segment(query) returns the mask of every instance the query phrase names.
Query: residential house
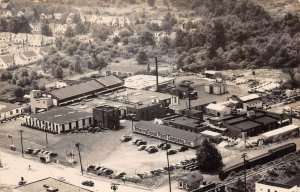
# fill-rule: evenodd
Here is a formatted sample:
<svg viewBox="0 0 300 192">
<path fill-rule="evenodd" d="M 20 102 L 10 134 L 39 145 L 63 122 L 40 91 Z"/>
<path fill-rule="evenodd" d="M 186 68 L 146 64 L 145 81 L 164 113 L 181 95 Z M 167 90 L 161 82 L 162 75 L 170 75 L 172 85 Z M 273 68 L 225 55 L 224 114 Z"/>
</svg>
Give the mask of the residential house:
<svg viewBox="0 0 300 192">
<path fill-rule="evenodd" d="M 62 13 L 54 13 L 54 19 L 59 20 L 63 19 L 62 18 Z"/>
<path fill-rule="evenodd" d="M 33 63 L 39 60 L 40 59 L 38 55 L 33 51 L 26 51 L 22 53 L 20 53 L 20 57 L 22 61 L 23 60 L 24 61 L 19 64 L 24 64 L 22 65 Z"/>
<path fill-rule="evenodd" d="M 124 27 L 130 25 L 130 22 L 128 18 L 126 17 L 120 17 L 116 18 L 113 18 L 111 22 L 111 25 L 114 27 Z"/>
<path fill-rule="evenodd" d="M 157 32 L 154 34 L 154 38 L 155 37 L 157 42 L 160 42 L 163 38 L 168 37 L 169 37 L 168 33 L 166 32 Z"/>
<path fill-rule="evenodd" d="M 19 105 L 12 104 L 10 103 L 0 102 L 0 121 L 1 121 L 13 118 L 19 115 L 23 114 L 24 110 L 24 107 L 23 107 Z"/>
<path fill-rule="evenodd" d="M 179 185 L 178 188 L 180 189 L 184 189 L 190 191 L 197 189 L 203 182 L 204 178 L 201 173 L 197 172 L 193 172 L 195 173 L 191 173 L 185 177 L 182 178 L 178 180 Z"/>
<path fill-rule="evenodd" d="M 11 12 L 12 11 L 4 11 L 1 15 L 1 17 L 5 18 L 9 17 L 12 17 L 13 16 Z"/>
<path fill-rule="evenodd" d="M 0 55 L 4 55 L 9 53 L 8 49 L 8 45 L 5 43 L 0 43 Z"/>
<path fill-rule="evenodd" d="M 30 25 L 32 29 L 32 33 L 39 34 L 41 33 L 41 24 L 39 23 L 35 24 L 30 24 Z"/>
<path fill-rule="evenodd" d="M 15 61 L 14 56 L 10 55 L 3 55 L 5 56 L 0 56 L 0 68 L 5 69 L 7 68 L 15 65 Z"/>
<path fill-rule="evenodd" d="M 13 43 L 17 45 L 24 45 L 26 44 L 28 39 L 28 35 L 29 35 L 31 34 L 23 33 L 19 33 L 17 34 L 12 34 L 12 38 L 11 38 Z"/>
<path fill-rule="evenodd" d="M 75 13 L 70 13 L 67 17 L 66 19 L 66 23 L 69 24 L 75 23 L 74 22 Z"/>
<path fill-rule="evenodd" d="M 224 105 L 211 103 L 207 106 L 206 107 L 206 114 L 219 117 L 223 117 L 229 115 L 230 115 L 231 112 L 229 107 L 228 107 Z"/>
<path fill-rule="evenodd" d="M 17 13 L 17 17 L 21 17 L 25 15 L 24 14 L 22 11 L 20 11 Z"/>
</svg>

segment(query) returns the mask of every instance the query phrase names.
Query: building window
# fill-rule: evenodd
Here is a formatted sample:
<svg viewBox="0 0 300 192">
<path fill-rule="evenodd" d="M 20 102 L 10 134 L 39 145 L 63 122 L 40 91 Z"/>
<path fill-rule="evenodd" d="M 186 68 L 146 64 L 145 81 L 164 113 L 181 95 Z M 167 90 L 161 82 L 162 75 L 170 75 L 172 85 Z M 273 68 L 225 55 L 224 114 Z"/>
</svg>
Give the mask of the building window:
<svg viewBox="0 0 300 192">
<path fill-rule="evenodd" d="M 85 125 L 85 119 L 82 120 L 83 128 Z"/>
<path fill-rule="evenodd" d="M 19 109 L 16 109 L 16 113 L 19 113 Z"/>
<path fill-rule="evenodd" d="M 10 115 L 13 115 L 13 111 L 10 111 Z"/>
<path fill-rule="evenodd" d="M 268 192 L 270 192 L 270 189 L 268 189 Z"/>
</svg>

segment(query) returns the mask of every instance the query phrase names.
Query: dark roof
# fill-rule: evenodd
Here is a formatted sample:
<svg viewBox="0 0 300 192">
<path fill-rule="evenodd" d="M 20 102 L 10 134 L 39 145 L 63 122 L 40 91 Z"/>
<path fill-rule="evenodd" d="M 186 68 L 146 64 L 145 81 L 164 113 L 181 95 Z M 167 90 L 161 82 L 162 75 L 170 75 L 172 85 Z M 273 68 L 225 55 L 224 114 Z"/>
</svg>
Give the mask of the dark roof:
<svg viewBox="0 0 300 192">
<path fill-rule="evenodd" d="M 283 181 L 286 185 L 292 186 L 296 186 L 296 184 L 299 188 L 300 186 L 300 174 L 294 177 Z"/>
<path fill-rule="evenodd" d="M 163 119 L 163 121 L 169 121 L 172 125 L 172 123 L 185 126 L 191 127 L 195 128 L 201 126 L 199 127 L 203 127 L 204 126 L 200 123 L 203 122 L 199 119 L 191 117 L 187 117 L 182 115 L 178 116 L 173 116 L 166 118 Z"/>
<path fill-rule="evenodd" d="M 203 180 L 204 178 L 201 173 L 196 172 L 192 173 L 191 173 L 186 176 L 180 179 L 182 180 L 186 180 L 190 183 L 192 184 L 193 183 Z"/>
<path fill-rule="evenodd" d="M 14 63 L 14 59 L 13 56 L 9 55 L 5 55 L 0 57 L 3 61 L 3 62 L 7 64 L 10 63 Z"/>
<path fill-rule="evenodd" d="M 274 118 L 268 116 L 265 116 L 255 119 L 256 122 L 263 123 L 264 125 L 269 124 L 274 122 L 278 122 L 278 120 Z"/>
<path fill-rule="evenodd" d="M 114 75 L 108 75 L 110 76 L 101 77 L 96 80 L 105 86 L 111 86 L 116 85 L 122 83 L 123 83 L 123 81 Z"/>
<path fill-rule="evenodd" d="M 105 87 L 97 81 L 95 80 L 91 80 L 89 81 L 83 82 L 69 86 L 61 88 L 54 90 L 53 89 L 50 93 L 56 97 L 61 100 L 69 98 L 74 97 L 87 93 L 100 90 L 101 89 Z"/>
<path fill-rule="evenodd" d="M 22 106 L 9 103 L 1 102 L 0 102 L 0 113 L 8 112 L 9 111 L 13 109 L 19 108 Z"/>
<path fill-rule="evenodd" d="M 44 112 L 31 115 L 31 118 L 35 118 L 42 121 L 47 121 L 53 123 L 59 124 L 63 124 L 76 121 L 81 119 L 85 119 L 93 116 L 92 115 L 92 114 L 85 112 L 76 111 L 76 110 L 70 108 L 64 107 L 59 107 L 61 108 L 56 108 L 49 111 Z"/>
<path fill-rule="evenodd" d="M 269 181 L 263 180 L 261 181 L 258 182 L 258 183 L 267 185 L 277 187 L 288 189 L 292 188 L 293 187 L 295 186 L 292 186 L 276 182 Z"/>
<path fill-rule="evenodd" d="M 46 188 L 43 186 L 45 185 L 49 186 L 49 189 L 53 189 L 57 188 L 59 192 L 92 192 L 91 190 L 85 189 L 81 187 L 73 185 L 69 183 L 66 183 L 50 177 L 43 179 L 31 183 L 25 184 L 26 185 L 16 187 L 15 189 L 22 192 L 31 192 L 46 191 Z"/>
<path fill-rule="evenodd" d="M 191 141 L 195 141 L 199 138 L 202 137 L 198 134 L 187 131 L 170 127 L 163 125 L 158 124 L 146 121 L 141 121 L 137 123 L 136 122 L 135 127 L 136 127 L 149 130 L 155 132 L 159 132 L 168 135 L 173 136 L 179 138 L 185 139 Z"/>
<path fill-rule="evenodd" d="M 38 55 L 33 51 L 27 51 L 23 52 L 23 55 L 27 57 L 31 57 L 36 56 Z"/>
<path fill-rule="evenodd" d="M 239 123 L 233 125 L 233 126 L 238 128 L 242 130 L 246 130 L 254 128 L 260 126 L 260 124 L 256 122 L 248 120 L 249 121 L 246 121 Z"/>
<path fill-rule="evenodd" d="M 232 119 L 226 120 L 224 121 L 229 124 L 233 124 L 241 122 L 247 119 L 246 117 L 240 116 Z"/>
</svg>

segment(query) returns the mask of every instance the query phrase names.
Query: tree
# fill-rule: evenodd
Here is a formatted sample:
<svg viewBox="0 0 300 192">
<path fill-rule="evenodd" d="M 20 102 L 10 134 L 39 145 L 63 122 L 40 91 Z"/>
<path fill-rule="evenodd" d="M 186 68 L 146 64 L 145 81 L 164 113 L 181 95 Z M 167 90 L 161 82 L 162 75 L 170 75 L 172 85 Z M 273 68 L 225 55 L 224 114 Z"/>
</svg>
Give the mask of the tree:
<svg viewBox="0 0 300 192">
<path fill-rule="evenodd" d="M 49 37 L 52 37 L 53 35 L 52 31 L 48 24 L 44 23 L 43 25 L 42 23 L 41 30 L 41 34 Z"/>
<path fill-rule="evenodd" d="M 148 58 L 145 52 L 143 51 L 139 51 L 137 55 L 136 59 L 139 65 L 140 64 L 147 64 L 148 60 Z"/>
<path fill-rule="evenodd" d="M 163 30 L 164 30 L 168 32 L 169 35 L 173 27 L 177 22 L 177 21 L 176 17 L 169 12 L 164 16 L 162 23 L 161 24 L 162 31 Z"/>
<path fill-rule="evenodd" d="M 82 35 L 80 34 L 86 34 L 87 32 L 87 30 L 85 26 L 82 22 L 81 22 L 77 23 L 77 24 L 75 28 L 76 34 Z"/>
<path fill-rule="evenodd" d="M 154 46 L 155 44 L 154 36 L 153 33 L 152 33 L 149 31 L 145 31 L 143 32 L 142 33 L 142 34 L 139 38 L 139 42 L 143 45 L 149 45 Z"/>
<path fill-rule="evenodd" d="M 222 158 L 221 154 L 220 153 L 216 147 L 206 139 L 205 139 L 197 150 L 197 157 L 199 164 L 199 165 L 202 170 L 211 172 L 219 170 L 223 165 Z"/>
<path fill-rule="evenodd" d="M 155 3 L 155 0 L 148 0 L 148 4 L 150 7 L 154 7 Z"/>
<path fill-rule="evenodd" d="M 245 189 L 244 184 L 244 183 L 239 177 L 238 180 L 232 185 L 234 186 L 228 187 L 228 191 L 231 192 L 245 192 L 244 189 Z M 248 189 L 247 190 L 248 192 Z"/>
<path fill-rule="evenodd" d="M 99 39 L 103 41 L 107 41 L 105 40 L 109 37 L 108 36 L 112 34 L 112 29 L 110 27 L 104 26 L 98 26 L 100 25 L 96 26 L 92 29 L 92 36 Z"/>
<path fill-rule="evenodd" d="M 67 27 L 67 28 L 64 34 L 65 37 L 70 38 L 75 36 L 74 30 L 70 27 Z"/>
<path fill-rule="evenodd" d="M 23 97 L 25 93 L 24 92 L 24 91 L 21 87 L 17 86 L 13 89 L 13 93 L 15 97 L 19 98 Z"/>
<path fill-rule="evenodd" d="M 63 70 L 61 66 L 56 66 L 52 68 L 52 75 L 56 78 L 62 78 L 63 76 Z"/>
</svg>

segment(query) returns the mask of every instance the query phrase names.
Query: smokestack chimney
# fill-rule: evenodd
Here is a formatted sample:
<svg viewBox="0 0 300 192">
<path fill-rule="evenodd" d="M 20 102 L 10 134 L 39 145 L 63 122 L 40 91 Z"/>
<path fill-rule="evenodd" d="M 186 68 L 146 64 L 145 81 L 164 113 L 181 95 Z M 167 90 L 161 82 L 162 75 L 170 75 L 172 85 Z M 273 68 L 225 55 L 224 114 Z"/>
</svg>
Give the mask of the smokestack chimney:
<svg viewBox="0 0 300 192">
<path fill-rule="evenodd" d="M 158 78 L 158 62 L 157 57 L 155 57 L 156 65 L 156 79 L 157 93 L 159 91 L 159 87 Z"/>
</svg>

